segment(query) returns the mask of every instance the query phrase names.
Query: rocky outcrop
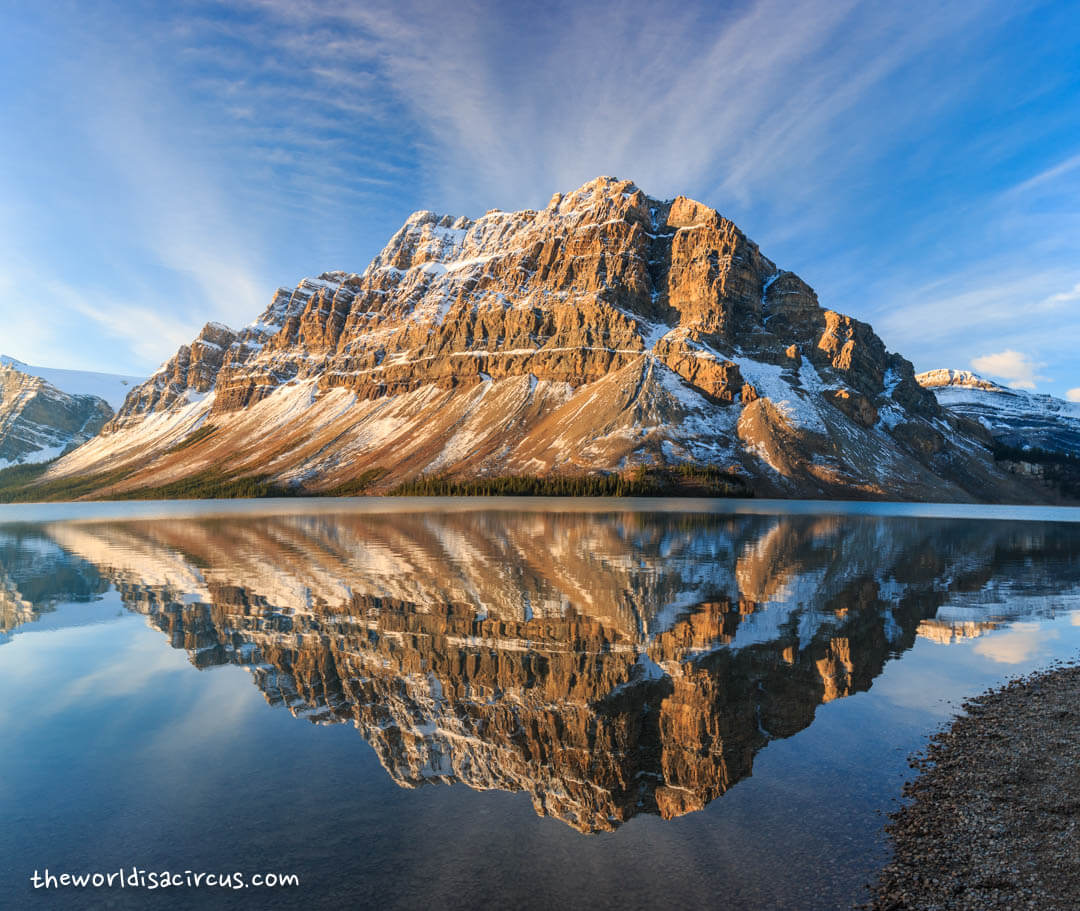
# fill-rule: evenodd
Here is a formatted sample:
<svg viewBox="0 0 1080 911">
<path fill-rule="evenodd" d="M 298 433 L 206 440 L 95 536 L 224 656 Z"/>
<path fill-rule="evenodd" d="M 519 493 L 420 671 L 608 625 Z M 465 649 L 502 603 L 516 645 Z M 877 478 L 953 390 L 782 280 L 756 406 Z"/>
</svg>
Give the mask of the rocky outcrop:
<svg viewBox="0 0 1080 911">
<path fill-rule="evenodd" d="M 112 410 L 103 399 L 86 395 L 69 395 L 42 379 L 23 372 L 5 363 L 0 363 L 0 469 L 15 464 L 43 462 L 56 457 L 88 440 L 99 432 L 112 415 Z"/>
<path fill-rule="evenodd" d="M 214 388 L 218 374 L 227 354 L 237 338 L 236 333 L 219 323 L 207 323 L 190 346 L 181 346 L 177 353 L 144 383 L 132 390 L 117 417 L 106 426 L 106 433 L 115 430 L 122 424 L 125 415 L 174 411 L 194 401 L 198 401 Z"/>
<path fill-rule="evenodd" d="M 643 464 L 699 463 L 726 468 L 761 493 L 785 496 L 848 496 L 945 500 L 1032 499 L 1034 488 L 994 466 L 982 441 L 964 430 L 915 379 L 911 363 L 887 349 L 868 324 L 821 307 L 813 290 L 793 273 L 780 270 L 734 224 L 709 207 L 689 199 L 655 200 L 628 181 L 604 177 L 552 199 L 547 208 L 469 218 L 415 212 L 362 273 L 330 272 L 278 292 L 259 320 L 237 333 L 212 324 L 130 397 L 99 439 L 51 470 L 52 477 L 109 471 L 112 494 L 213 469 L 232 476 L 267 475 L 275 482 L 317 492 L 380 470 L 376 491 L 425 473 L 456 476 L 612 472 Z"/>
</svg>

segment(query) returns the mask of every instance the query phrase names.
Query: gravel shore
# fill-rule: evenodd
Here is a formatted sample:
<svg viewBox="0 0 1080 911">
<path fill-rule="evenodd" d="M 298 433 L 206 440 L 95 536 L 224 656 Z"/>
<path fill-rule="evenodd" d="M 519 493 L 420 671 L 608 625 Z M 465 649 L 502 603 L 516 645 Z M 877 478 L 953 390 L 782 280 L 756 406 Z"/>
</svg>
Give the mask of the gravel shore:
<svg viewBox="0 0 1080 911">
<path fill-rule="evenodd" d="M 896 855 L 872 888 L 875 897 L 865 908 L 881 911 L 904 909 L 1080 909 L 1080 666 L 1069 665 L 1013 681 L 964 703 L 964 712 L 950 727 L 933 738 L 925 754 L 911 762 L 922 774 L 904 788 L 911 802 L 895 814 L 889 829 Z"/>
</svg>

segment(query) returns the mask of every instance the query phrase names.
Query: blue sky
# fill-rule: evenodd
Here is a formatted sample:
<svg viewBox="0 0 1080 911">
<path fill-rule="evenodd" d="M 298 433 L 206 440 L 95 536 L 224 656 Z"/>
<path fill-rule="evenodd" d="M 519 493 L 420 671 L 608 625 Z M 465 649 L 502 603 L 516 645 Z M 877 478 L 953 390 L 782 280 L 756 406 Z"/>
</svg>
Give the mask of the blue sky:
<svg viewBox="0 0 1080 911">
<path fill-rule="evenodd" d="M 239 327 L 255 318 L 277 287 L 332 268 L 361 271 L 411 211 L 422 208 L 475 216 L 491 208 L 536 207 L 602 173 L 631 179 L 652 196 L 690 195 L 730 216 L 777 263 L 811 282 L 825 305 L 871 322 L 886 342 L 922 368 L 969 368 L 1040 391 L 1080 395 L 1080 11 L 1074 2 L 926 2 L 556 3 L 330 3 L 290 0 L 220 3 L 0 2 L 0 351 L 34 364 L 147 374 L 211 318 Z"/>
</svg>

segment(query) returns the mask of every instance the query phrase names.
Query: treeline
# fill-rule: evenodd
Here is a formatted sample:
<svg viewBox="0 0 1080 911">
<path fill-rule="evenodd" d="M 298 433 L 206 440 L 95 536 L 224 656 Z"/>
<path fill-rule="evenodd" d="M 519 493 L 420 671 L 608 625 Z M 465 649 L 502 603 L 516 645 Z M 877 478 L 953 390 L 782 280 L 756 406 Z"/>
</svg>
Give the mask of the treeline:
<svg viewBox="0 0 1080 911">
<path fill-rule="evenodd" d="M 19 464 L 0 470 L 0 496 L 5 491 L 18 489 L 42 476 L 55 459 L 44 463 Z"/>
<path fill-rule="evenodd" d="M 165 453 L 174 453 L 190 447 L 197 443 L 207 439 L 216 433 L 218 429 L 217 425 L 211 424 L 204 424 L 184 438 L 178 443 L 169 448 Z"/>
<path fill-rule="evenodd" d="M 302 490 L 272 483 L 266 476 L 234 477 L 211 469 L 162 485 L 150 486 L 110 494 L 110 498 L 128 500 L 169 499 L 219 499 L 281 497 L 303 494 Z M 40 480 L 52 462 L 32 465 L 17 465 L 0 471 L 0 503 L 68 501 L 87 497 L 97 499 L 102 490 L 125 479 L 131 473 L 126 470 L 50 480 Z"/>
<path fill-rule="evenodd" d="M 42 463 L 18 465 L 0 471 L 0 503 L 40 502 L 72 500 L 92 494 L 100 488 L 121 478 L 125 473 L 98 474 L 47 480 L 40 480 L 55 460 Z"/>
<path fill-rule="evenodd" d="M 1080 500 L 1080 455 L 1062 451 L 1039 448 L 1026 449 L 995 442 L 992 446 L 992 451 L 995 461 L 1002 461 L 1031 464 L 1039 466 L 1042 478 L 1051 486 L 1059 490 L 1066 498 Z"/>
<path fill-rule="evenodd" d="M 244 477 L 228 476 L 213 470 L 207 470 L 166 484 L 139 488 L 117 494 L 116 498 L 138 500 L 175 499 L 223 499 L 246 498 L 291 497 L 306 494 L 300 487 L 285 486 L 271 482 L 268 475 L 248 476 Z"/>
<path fill-rule="evenodd" d="M 537 476 L 531 475 L 508 475 L 484 478 L 456 479 L 441 475 L 426 475 L 400 484 L 385 493 L 391 496 L 447 496 L 651 497 L 666 496 L 745 497 L 754 495 L 740 478 L 716 466 L 683 465 L 660 468 L 637 467 L 626 473 Z M 274 483 L 268 475 L 237 476 L 210 469 L 160 485 L 147 486 L 108 494 L 110 499 L 135 500 L 166 499 L 215 499 L 320 496 L 367 496 L 389 470 L 377 466 L 342 484 L 320 490 Z M 59 501 L 101 497 L 99 492 L 130 477 L 130 470 L 48 480 L 41 479 L 52 463 L 17 465 L 0 471 L 0 503 Z"/>
<path fill-rule="evenodd" d="M 443 476 L 423 476 L 403 483 L 388 491 L 389 496 L 550 496 L 571 497 L 648 496 L 662 493 L 652 481 L 637 481 L 616 476 L 589 476 L 549 477 L 527 476 L 504 476 L 466 480 L 453 479 Z"/>
<path fill-rule="evenodd" d="M 551 476 L 509 475 L 486 478 L 456 479 L 443 476 L 422 476 L 398 485 L 387 493 L 391 496 L 541 496 L 564 497 L 641 497 L 691 495 L 722 497 L 738 497 L 753 496 L 751 492 L 741 480 L 722 469 L 712 466 L 679 466 L 674 469 L 655 469 L 639 468 L 625 474 L 555 475 Z"/>
<path fill-rule="evenodd" d="M 364 495 L 368 493 L 373 485 L 388 473 L 388 469 L 381 467 L 376 467 L 366 470 L 356 477 L 337 485 L 314 492 L 309 492 L 304 495 L 335 497 L 346 497 Z"/>
<path fill-rule="evenodd" d="M 1080 466 L 1080 454 L 1075 454 L 1058 450 L 1049 450 L 1035 447 L 1031 448 L 1023 448 L 1004 444 L 994 441 L 992 451 L 996 461 L 1023 461 L 1036 464 L 1056 464 Z"/>
</svg>

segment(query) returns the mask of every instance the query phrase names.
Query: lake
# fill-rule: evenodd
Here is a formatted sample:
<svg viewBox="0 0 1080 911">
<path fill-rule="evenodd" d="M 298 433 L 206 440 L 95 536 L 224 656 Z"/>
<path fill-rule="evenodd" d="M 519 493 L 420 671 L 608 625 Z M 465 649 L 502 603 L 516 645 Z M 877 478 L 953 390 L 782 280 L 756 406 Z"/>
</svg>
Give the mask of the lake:
<svg viewBox="0 0 1080 911">
<path fill-rule="evenodd" d="M 884 826 L 912 772 L 907 761 L 968 697 L 1017 674 L 1048 666 L 1080 652 L 1080 514 L 1068 509 L 734 501 L 360 500 L 59 504 L 0 508 L 0 905 L 6 908 L 171 907 L 334 908 L 844 908 L 865 898 L 864 885 L 889 857 Z M 135 872 L 143 885 L 34 889 L 30 876 Z M 262 874 L 296 874 L 300 885 L 271 888 L 249 885 Z M 151 890 L 147 875 L 167 872 L 187 882 Z M 187 885 L 212 872 L 229 886 Z"/>
</svg>

